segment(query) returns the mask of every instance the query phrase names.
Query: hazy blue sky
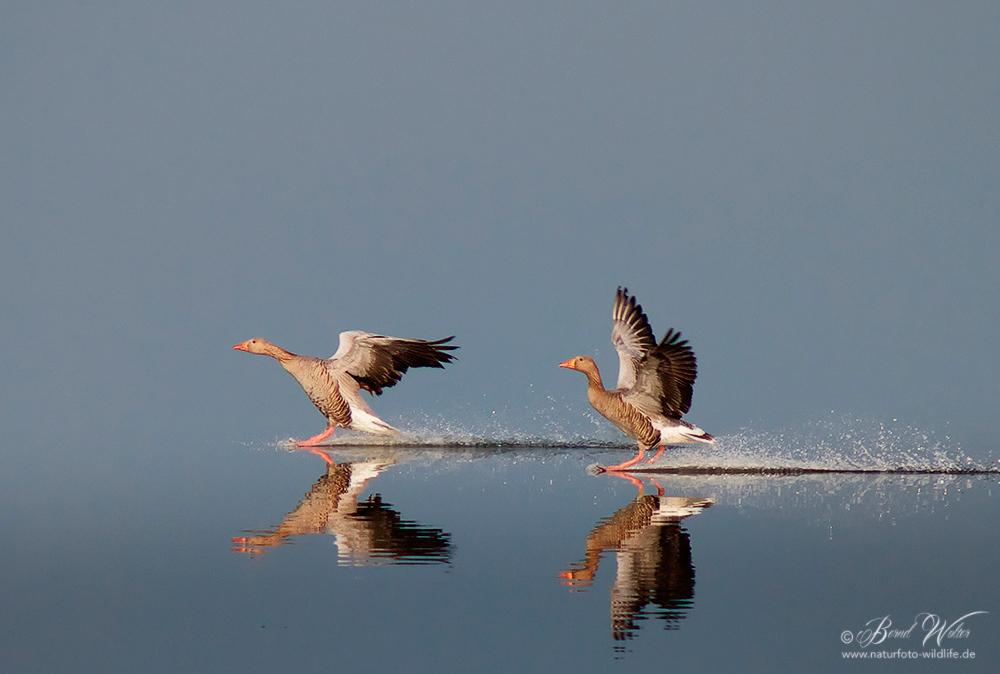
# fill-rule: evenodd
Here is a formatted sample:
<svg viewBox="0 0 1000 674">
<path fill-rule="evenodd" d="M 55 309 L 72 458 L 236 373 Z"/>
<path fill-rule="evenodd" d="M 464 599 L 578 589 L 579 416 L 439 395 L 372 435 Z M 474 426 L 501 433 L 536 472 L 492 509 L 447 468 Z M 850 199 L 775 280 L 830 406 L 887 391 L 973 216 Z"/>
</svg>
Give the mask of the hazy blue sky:
<svg viewBox="0 0 1000 674">
<path fill-rule="evenodd" d="M 240 442 L 316 433 L 323 420 L 276 362 L 231 351 L 232 344 L 259 335 L 301 354 L 330 355 L 340 330 L 357 329 L 428 339 L 457 334 L 460 361 L 445 372 L 414 372 L 373 405 L 390 423 L 430 417 L 471 426 L 497 413 L 520 429 L 587 428 L 583 377 L 555 366 L 575 354 L 591 354 L 614 377 L 609 315 L 616 285 L 627 285 L 645 307 L 658 335 L 675 326 L 691 341 L 701 365 L 690 420 L 719 436 L 745 427 L 784 428 L 833 411 L 944 432 L 966 445 L 996 447 L 1000 330 L 1000 5 L 994 2 L 506 2 L 416 2 L 7 2 L 0 25 L 0 341 L 0 425 L 18 453 L 80 436 L 124 448 L 158 437 Z"/>
</svg>

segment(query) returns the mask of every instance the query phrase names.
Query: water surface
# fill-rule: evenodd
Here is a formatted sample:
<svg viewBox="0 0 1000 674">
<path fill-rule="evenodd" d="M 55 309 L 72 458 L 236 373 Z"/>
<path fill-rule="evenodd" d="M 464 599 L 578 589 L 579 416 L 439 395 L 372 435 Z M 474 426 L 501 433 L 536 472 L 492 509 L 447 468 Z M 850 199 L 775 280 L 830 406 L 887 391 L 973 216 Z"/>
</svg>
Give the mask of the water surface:
<svg viewBox="0 0 1000 674">
<path fill-rule="evenodd" d="M 342 671 L 644 671 L 665 669 L 735 671 L 857 671 L 846 652 L 975 652 L 975 659 L 886 659 L 866 666 L 882 671 L 996 671 L 1000 604 L 997 474 L 962 472 L 906 473 L 802 472 L 803 466 L 774 475 L 738 471 L 737 449 L 719 454 L 728 472 L 665 473 L 662 466 L 625 475 L 595 474 L 591 464 L 618 462 L 629 450 L 605 448 L 487 446 L 477 441 L 468 446 L 334 446 L 323 452 L 289 451 L 283 443 L 192 448 L 150 463 L 149 456 L 121 462 L 114 477 L 43 471 L 22 473 L 39 491 L 21 490 L 4 520 L 8 543 L 0 554 L 3 614 L 0 647 L 9 671 Z M 858 641 L 876 618 L 903 629 L 928 612 L 948 622 L 975 611 L 955 636 L 923 643 L 923 629 L 862 647 Z M 743 469 L 761 461 L 742 438 Z M 669 469 L 698 463 L 680 452 Z"/>
</svg>

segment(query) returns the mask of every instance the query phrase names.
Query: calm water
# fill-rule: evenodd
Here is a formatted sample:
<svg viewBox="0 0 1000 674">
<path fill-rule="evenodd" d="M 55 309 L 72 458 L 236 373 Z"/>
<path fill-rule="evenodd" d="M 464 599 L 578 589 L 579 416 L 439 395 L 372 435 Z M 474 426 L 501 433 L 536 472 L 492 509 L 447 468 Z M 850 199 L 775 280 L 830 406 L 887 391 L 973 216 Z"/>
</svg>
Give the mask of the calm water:
<svg viewBox="0 0 1000 674">
<path fill-rule="evenodd" d="M 118 456 L 114 469 L 26 462 L 14 465 L 3 497 L 5 542 L 0 554 L 1 650 L 5 672 L 335 671 L 772 671 L 991 672 L 1000 667 L 1000 544 L 994 530 L 1000 518 L 1000 489 L 996 474 L 670 474 L 637 471 L 629 477 L 591 473 L 589 464 L 622 460 L 627 451 L 567 448 L 335 447 L 323 454 L 287 450 L 279 445 L 230 445 L 155 451 L 137 447 Z M 953 632 L 923 640 L 937 616 L 948 623 L 979 610 Z M 891 652 L 895 657 L 861 665 L 844 660 L 844 652 Z M 865 630 L 881 624 L 896 635 L 864 646 Z M 729 466 L 756 441 L 744 438 L 721 461 Z M 899 659 L 898 651 L 938 654 L 936 659 Z"/>
</svg>

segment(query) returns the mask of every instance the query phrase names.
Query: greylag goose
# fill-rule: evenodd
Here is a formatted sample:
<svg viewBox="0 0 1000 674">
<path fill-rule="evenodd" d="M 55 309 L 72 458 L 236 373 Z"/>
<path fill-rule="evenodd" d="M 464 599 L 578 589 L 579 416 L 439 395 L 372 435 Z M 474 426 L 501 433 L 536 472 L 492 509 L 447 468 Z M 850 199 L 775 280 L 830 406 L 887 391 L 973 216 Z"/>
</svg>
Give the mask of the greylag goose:
<svg viewBox="0 0 1000 674">
<path fill-rule="evenodd" d="M 588 400 L 597 411 L 638 443 L 639 454 L 634 459 L 603 469 L 610 471 L 623 470 L 642 460 L 646 450 L 658 445 L 659 449 L 649 462 L 659 457 L 668 444 L 712 443 L 713 436 L 680 418 L 689 410 L 697 371 L 694 353 L 679 332 L 670 329 L 658 345 L 646 316 L 627 289 L 618 287 L 614 304 L 612 341 L 619 355 L 619 373 L 616 390 L 605 390 L 596 362 L 588 356 L 579 356 L 564 362 L 559 366 L 584 372 L 588 380 Z"/>
<path fill-rule="evenodd" d="M 273 357 L 294 377 L 327 420 L 327 430 L 306 440 L 295 442 L 300 447 L 316 446 L 332 435 L 337 427 L 389 436 L 399 431 L 377 417 L 360 395 L 361 388 L 378 396 L 384 389 L 395 385 L 410 367 L 442 367 L 455 358 L 447 352 L 459 348 L 448 344 L 454 336 L 434 341 L 395 338 L 358 331 L 340 333 L 339 349 L 328 359 L 296 355 L 261 338 L 255 338 L 236 345 L 234 349 Z"/>
</svg>

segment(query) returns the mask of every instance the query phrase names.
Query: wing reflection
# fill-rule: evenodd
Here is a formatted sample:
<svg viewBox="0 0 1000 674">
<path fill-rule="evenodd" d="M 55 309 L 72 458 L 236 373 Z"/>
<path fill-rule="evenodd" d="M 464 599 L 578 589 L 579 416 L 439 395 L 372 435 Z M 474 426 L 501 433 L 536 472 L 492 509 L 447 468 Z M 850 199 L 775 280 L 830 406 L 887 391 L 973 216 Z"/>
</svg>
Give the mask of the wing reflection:
<svg viewBox="0 0 1000 674">
<path fill-rule="evenodd" d="M 713 503 L 710 499 L 690 497 L 666 497 L 661 487 L 653 481 L 657 495 L 646 494 L 642 483 L 630 476 L 619 474 L 639 485 L 639 495 L 633 502 L 598 523 L 587 538 L 585 560 L 571 566 L 569 570 L 559 574 L 565 584 L 582 591 L 592 584 L 603 554 L 613 552 L 617 563 L 617 574 L 611 589 L 611 633 L 616 641 L 631 640 L 639 629 L 639 621 L 654 617 L 665 621 L 665 629 L 675 629 L 693 604 L 695 577 L 689 534 L 680 524 L 681 519 L 698 513 Z"/>
<path fill-rule="evenodd" d="M 322 453 L 327 463 L 327 469 L 295 509 L 287 514 L 279 525 L 266 530 L 246 531 L 251 535 L 232 538 L 234 551 L 258 554 L 269 548 L 292 543 L 291 537 L 312 534 L 334 535 L 338 551 L 338 564 L 350 566 L 395 564 L 449 563 L 453 552 L 449 534 L 439 529 L 424 527 L 405 519 L 376 493 L 359 502 L 358 498 L 370 481 L 391 464 L 371 462 L 337 463 Z"/>
</svg>

